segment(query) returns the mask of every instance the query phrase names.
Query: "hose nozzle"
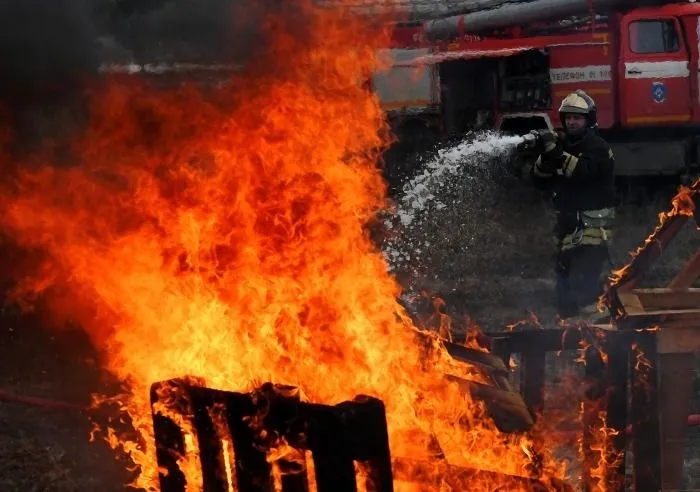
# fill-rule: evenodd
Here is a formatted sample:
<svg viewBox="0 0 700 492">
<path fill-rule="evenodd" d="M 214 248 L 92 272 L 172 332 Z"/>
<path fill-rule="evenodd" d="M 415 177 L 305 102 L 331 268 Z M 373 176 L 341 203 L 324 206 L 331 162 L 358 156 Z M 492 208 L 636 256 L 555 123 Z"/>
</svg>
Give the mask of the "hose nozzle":
<svg viewBox="0 0 700 492">
<path fill-rule="evenodd" d="M 540 144 L 541 139 L 541 135 L 538 131 L 534 130 L 522 136 L 522 142 L 517 146 L 518 150 L 523 152 L 536 150 Z"/>
</svg>

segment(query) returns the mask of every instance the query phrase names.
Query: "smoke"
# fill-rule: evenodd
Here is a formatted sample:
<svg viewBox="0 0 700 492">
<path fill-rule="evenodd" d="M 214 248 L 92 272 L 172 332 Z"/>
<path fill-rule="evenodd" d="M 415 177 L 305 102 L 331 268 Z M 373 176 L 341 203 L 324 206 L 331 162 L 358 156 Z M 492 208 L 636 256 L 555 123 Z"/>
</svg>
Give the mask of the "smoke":
<svg viewBox="0 0 700 492">
<path fill-rule="evenodd" d="M 17 102 L 17 98 L 24 96 L 36 97 L 50 89 L 55 89 L 72 81 L 77 76 L 94 69 L 98 64 L 96 46 L 97 33 L 90 6 L 86 0 L 1 0 L 0 7 L 0 95 L 5 103 Z"/>
<path fill-rule="evenodd" d="M 123 0 L 0 0 L 0 69 L 3 75 L 0 81 L 0 97 L 6 104 L 16 102 L 18 98 L 34 98 L 46 96 L 48 92 L 81 90 L 82 86 L 75 87 L 76 82 L 96 73 L 102 63 L 151 63 L 166 62 L 246 64 L 262 55 L 268 49 L 272 18 L 284 23 L 287 30 L 295 29 L 294 35 L 302 35 L 306 24 L 301 13 L 304 2 L 282 2 L 275 0 L 156 0 L 139 2 Z"/>
<path fill-rule="evenodd" d="M 304 22 L 302 7 L 305 1 L 285 2 L 268 0 L 0 0 L 0 110 L 1 124 L 13 134 L 13 149 L 35 149 L 46 140 L 65 141 L 74 131 L 84 127 L 86 115 L 85 90 L 99 82 L 100 66 L 132 64 L 222 64 L 243 71 L 263 67 L 270 71 L 269 45 L 272 31 L 281 29 L 297 38 L 308 36 L 308 22 Z M 223 72 L 222 77 L 231 78 L 231 72 Z M 185 79 L 194 75 L 186 72 Z"/>
<path fill-rule="evenodd" d="M 293 15 L 293 5 L 299 2 L 280 2 L 268 0 L 170 0 L 159 7 L 133 12 L 129 16 L 120 18 L 115 25 L 115 34 L 120 43 L 133 54 L 136 59 L 146 61 L 162 60 L 184 62 L 209 62 L 243 64 L 266 50 L 266 18 L 273 13 L 278 16 L 286 9 L 285 15 Z"/>
</svg>

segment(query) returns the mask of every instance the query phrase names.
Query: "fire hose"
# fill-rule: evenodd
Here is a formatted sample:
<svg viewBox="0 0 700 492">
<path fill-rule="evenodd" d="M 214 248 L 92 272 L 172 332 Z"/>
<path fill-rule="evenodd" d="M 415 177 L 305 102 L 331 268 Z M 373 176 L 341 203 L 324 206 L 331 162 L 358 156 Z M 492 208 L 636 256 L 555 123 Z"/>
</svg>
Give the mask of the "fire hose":
<svg viewBox="0 0 700 492">
<path fill-rule="evenodd" d="M 84 411 L 88 409 L 87 407 L 63 401 L 49 399 L 37 397 L 16 394 L 16 393 L 0 390 L 0 402 L 14 404 L 52 409 L 80 411 Z"/>
<path fill-rule="evenodd" d="M 18 394 L 0 389 L 0 402 L 12 404 L 50 409 L 67 410 L 82 412 L 90 409 L 85 406 L 59 400 L 49 399 Z M 687 420 L 687 427 L 693 427 L 700 426 L 700 414 L 689 414 Z M 626 435 L 633 435 L 633 427 L 631 424 L 627 426 Z M 565 431 L 560 434 L 570 434 Z"/>
</svg>

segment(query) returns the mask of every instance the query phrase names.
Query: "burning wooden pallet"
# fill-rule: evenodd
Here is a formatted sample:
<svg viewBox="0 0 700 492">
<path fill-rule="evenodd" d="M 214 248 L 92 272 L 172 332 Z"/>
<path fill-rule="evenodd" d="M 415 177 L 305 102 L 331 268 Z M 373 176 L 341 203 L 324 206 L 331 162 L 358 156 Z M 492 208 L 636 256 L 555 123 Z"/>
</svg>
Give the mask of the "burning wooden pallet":
<svg viewBox="0 0 700 492">
<path fill-rule="evenodd" d="M 605 460 L 613 465 L 607 467 L 605 477 L 607 490 L 624 491 L 629 484 L 625 476 L 627 445 L 631 439 L 634 458 L 633 490 L 678 490 L 682 473 L 685 440 L 692 388 L 694 354 L 700 351 L 700 290 L 691 287 L 700 274 L 700 252 L 696 253 L 667 286 L 649 289 L 637 288 L 640 279 L 651 268 L 688 220 L 695 219 L 696 225 L 700 226 L 697 204 L 700 193 L 700 179 L 691 186 L 683 188 L 673 201 L 671 210 L 661 216 L 660 223 L 636 252 L 630 262 L 613 276 L 603 299 L 612 312 L 610 324 L 574 326 L 563 330 L 533 330 L 490 334 L 491 351 L 508 361 L 513 353 L 521 354 L 521 391 L 529 408 L 540 412 L 544 404 L 545 356 L 547 352 L 578 349 L 594 340 L 605 355 L 605 363 L 597 351 L 589 351 L 586 363 L 586 379 L 596 382 L 601 391 L 598 397 L 606 410 L 605 425 L 610 430 L 611 442 Z"/>
<path fill-rule="evenodd" d="M 629 436 L 626 431 L 628 424 L 632 423 L 635 432 L 644 430 L 644 415 L 649 409 L 648 395 L 645 391 L 649 384 L 647 371 L 632 370 L 628 362 L 632 359 L 633 347 L 648 347 L 657 333 L 650 330 L 638 330 L 620 331 L 604 326 L 581 325 L 559 329 L 540 329 L 493 334 L 489 335 L 492 351 L 507 361 L 514 354 L 520 354 L 520 390 L 533 414 L 540 415 L 545 411 L 545 359 L 548 352 L 559 352 L 565 350 L 583 350 L 585 361 L 585 381 L 588 388 L 582 402 L 584 413 L 584 430 L 580 436 L 584 468 L 602 463 L 603 477 L 592 477 L 585 468 L 581 474 L 587 490 L 623 491 L 627 487 L 625 472 L 626 457 L 625 452 Z M 594 450 L 592 432 L 594 428 L 606 430 L 607 438 L 603 450 Z M 635 454 L 635 469 L 646 470 L 653 456 L 641 451 Z M 626 412 L 628 399 L 627 390 L 628 379 L 633 387 L 633 401 L 632 422 L 628 422 Z M 634 445 L 645 445 L 638 439 Z"/>
<path fill-rule="evenodd" d="M 687 418 L 689 414 L 694 366 L 694 354 L 700 352 L 700 289 L 691 288 L 700 273 L 700 251 L 696 253 L 666 286 L 649 289 L 638 288 L 639 281 L 662 255 L 690 219 L 700 228 L 700 214 L 697 207 L 700 197 L 700 179 L 690 186 L 682 188 L 672 201 L 672 208 L 661 216 L 659 224 L 633 256 L 629 264 L 615 274 L 609 286 L 605 301 L 612 311 L 612 327 L 620 332 L 649 331 L 655 335 L 641 347 L 645 354 L 648 384 L 636 391 L 637 406 L 646 406 L 646 411 L 638 411 L 632 416 L 637 418 L 635 433 L 645 438 L 636 441 L 634 452 L 642 454 L 646 462 L 635 471 L 637 484 L 647 484 L 650 490 L 671 490 L 679 488 L 682 474 Z M 626 407 L 620 402 L 615 411 L 620 422 L 626 418 Z M 619 373 L 632 362 L 621 356 Z M 634 387 L 632 399 L 636 401 Z"/>
<path fill-rule="evenodd" d="M 386 418 L 382 401 L 364 395 L 333 406 L 301 402 L 296 388 L 265 384 L 256 391 L 246 394 L 208 389 L 188 380 L 172 380 L 153 384 L 151 397 L 161 491 L 166 492 L 182 492 L 186 490 L 187 477 L 183 469 L 192 472 L 191 462 L 184 460 L 188 440 L 198 448 L 194 461 L 194 474 L 207 492 L 230 491 L 246 492 L 280 490 L 284 492 L 355 492 L 362 489 L 371 492 L 393 492 L 394 480 L 420 484 L 435 479 L 437 470 L 446 483 L 462 487 L 465 483 L 504 482 L 523 490 L 548 490 L 567 491 L 573 489 L 557 481 L 542 482 L 534 478 L 506 476 L 493 472 L 456 467 L 440 460 L 428 462 L 390 456 Z"/>
<path fill-rule="evenodd" d="M 204 491 L 229 491 L 232 487 L 241 492 L 280 490 L 287 492 L 309 491 L 309 480 L 306 471 L 312 465 L 317 491 L 357 491 L 357 476 L 362 475 L 367 490 L 392 491 L 392 475 L 384 408 L 382 402 L 374 398 L 361 396 L 352 401 L 333 406 L 302 403 L 296 389 L 266 384 L 257 391 L 247 394 L 219 391 L 198 386 L 182 381 L 172 380 L 153 385 L 151 393 L 154 410 L 154 423 L 159 467 L 168 471 L 160 476 L 161 490 L 165 492 L 186 491 L 186 478 L 177 460 L 184 454 L 186 437 L 183 427 L 190 426 L 197 441 L 199 465 Z M 193 419 L 184 424 L 189 414 Z"/>
</svg>

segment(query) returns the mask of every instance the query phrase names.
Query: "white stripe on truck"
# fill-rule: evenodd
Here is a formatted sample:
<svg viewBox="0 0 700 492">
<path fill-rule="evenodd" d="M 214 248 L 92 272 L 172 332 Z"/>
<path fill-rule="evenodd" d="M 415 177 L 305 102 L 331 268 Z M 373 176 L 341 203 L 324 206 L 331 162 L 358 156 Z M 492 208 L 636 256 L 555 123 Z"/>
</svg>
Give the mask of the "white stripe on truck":
<svg viewBox="0 0 700 492">
<path fill-rule="evenodd" d="M 586 66 L 550 68 L 550 80 L 552 84 L 574 84 L 584 82 L 591 82 L 608 81 L 612 80 L 611 65 L 590 65 Z"/>
<path fill-rule="evenodd" d="M 625 62 L 625 78 L 630 79 L 663 78 L 668 78 L 689 77 L 690 74 L 687 60 L 682 60 L 678 61 L 641 62 Z"/>
</svg>

